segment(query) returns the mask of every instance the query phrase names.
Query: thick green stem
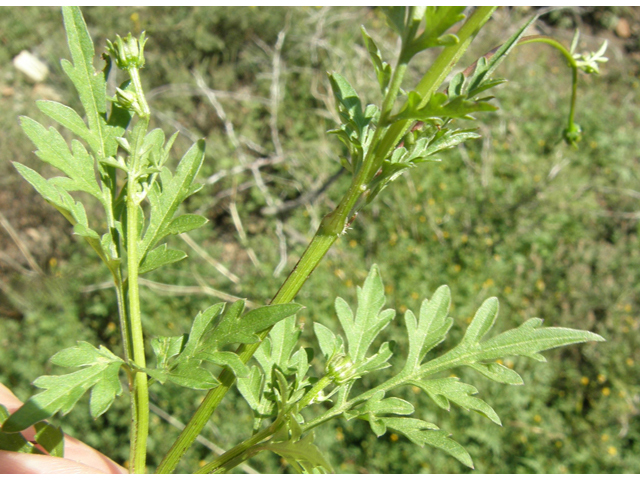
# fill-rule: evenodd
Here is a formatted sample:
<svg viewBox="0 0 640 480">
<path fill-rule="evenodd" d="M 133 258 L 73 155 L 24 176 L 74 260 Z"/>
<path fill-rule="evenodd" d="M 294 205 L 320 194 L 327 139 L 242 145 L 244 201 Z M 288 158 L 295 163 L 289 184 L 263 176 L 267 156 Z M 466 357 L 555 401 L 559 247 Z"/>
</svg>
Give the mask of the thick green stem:
<svg viewBox="0 0 640 480">
<path fill-rule="evenodd" d="M 144 349 L 144 341 L 141 320 L 138 277 L 138 263 L 137 246 L 138 242 L 137 221 L 139 207 L 132 195 L 128 195 L 127 204 L 127 247 L 129 324 L 131 335 L 131 345 L 133 353 L 133 361 L 140 368 L 146 368 L 146 361 Z M 146 457 L 146 443 L 148 434 L 149 406 L 147 376 L 142 372 L 136 372 L 134 376 L 132 397 L 132 433 L 130 457 L 130 473 L 145 473 Z M 131 192 L 137 187 L 131 183 L 127 187 L 132 187 Z"/>
<path fill-rule="evenodd" d="M 148 128 L 149 116 L 139 118 L 141 124 L 134 139 L 127 183 L 126 214 L 126 228 L 128 307 L 128 319 L 131 338 L 131 349 L 133 353 L 133 361 L 137 367 L 142 369 L 146 367 L 146 362 L 143 331 L 141 319 L 138 276 L 139 266 L 138 242 L 139 244 L 138 218 L 140 207 L 141 195 L 139 182 L 139 173 L 141 160 L 140 155 L 145 134 Z M 132 420 L 130 455 L 130 473 L 145 473 L 146 463 L 146 447 L 148 434 L 149 412 L 148 380 L 146 373 L 138 371 L 134 374 L 133 383 L 133 390 L 131 396 Z M 132 70 L 132 78 L 137 78 L 137 70 Z"/>
</svg>

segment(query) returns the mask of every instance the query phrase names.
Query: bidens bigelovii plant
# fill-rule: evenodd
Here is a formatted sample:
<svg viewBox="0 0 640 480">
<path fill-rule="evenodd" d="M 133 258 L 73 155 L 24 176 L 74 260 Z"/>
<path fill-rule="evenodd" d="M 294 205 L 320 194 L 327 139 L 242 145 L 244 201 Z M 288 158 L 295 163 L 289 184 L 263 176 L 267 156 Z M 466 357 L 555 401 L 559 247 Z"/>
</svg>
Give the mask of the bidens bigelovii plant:
<svg viewBox="0 0 640 480">
<path fill-rule="evenodd" d="M 314 326 L 323 372 L 311 367 L 312 351 L 295 347 L 301 331 L 294 316 L 303 307 L 291 302 L 328 249 L 356 218 L 357 213 L 403 172 L 424 162 L 435 161 L 443 151 L 479 136 L 475 129 L 457 126 L 473 119 L 473 113 L 496 110 L 487 91 L 505 81 L 492 76 L 498 65 L 515 46 L 528 43 L 546 43 L 560 50 L 573 70 L 573 93 L 565 140 L 575 144 L 580 138 L 580 129 L 574 122 L 577 72 L 597 73 L 606 45 L 594 55 L 576 54 L 577 36 L 570 50 L 547 37 L 522 37 L 530 21 L 503 44 L 441 86 L 495 8 L 479 6 L 466 18 L 463 7 L 386 7 L 389 24 L 401 40 L 400 54 L 394 66 L 384 61 L 374 40 L 362 29 L 364 43 L 370 55 L 383 98 L 381 105 L 365 105 L 347 80 L 336 72 L 329 76 L 341 122 L 333 131 L 348 150 L 342 162 L 352 181 L 337 207 L 325 217 L 312 241 L 269 305 L 246 312 L 244 302 L 213 305 L 196 316 L 189 334 L 151 339 L 155 363 L 147 364 L 138 288 L 140 275 L 184 259 L 186 253 L 167 247 L 165 237 L 194 230 L 208 221 L 200 215 L 177 213 L 182 202 L 201 188 L 195 181 L 204 157 L 205 143 L 198 140 L 171 171 L 171 148 L 177 134 L 166 139 L 162 129 L 149 130 L 150 112 L 140 80 L 146 38 L 127 36 L 108 43 L 104 70 L 94 70 L 94 47 L 79 9 L 65 6 L 63 13 L 72 61 L 62 60 L 62 67 L 75 86 L 85 111 L 81 114 L 55 101 L 38 101 L 39 110 L 78 137 L 69 144 L 54 127 L 46 128 L 30 118 L 21 118 L 22 127 L 37 148 L 38 157 L 64 174 L 47 180 L 26 165 L 14 164 L 22 176 L 72 223 L 75 234 L 85 239 L 110 270 L 118 302 L 123 349 L 121 353 L 81 342 L 52 356 L 51 363 L 77 370 L 62 376 L 40 376 L 33 384 L 42 390 L 11 415 L 1 409 L 0 449 L 39 453 L 19 432 L 35 424 L 37 442 L 52 455 L 62 455 L 62 432 L 45 421 L 56 413 L 67 414 L 87 391 L 91 391 L 90 410 L 94 418 L 103 414 L 123 391 L 123 377 L 131 399 L 130 472 L 145 473 L 149 412 L 149 385 L 171 382 L 187 388 L 209 391 L 191 420 L 167 452 L 156 472 L 170 474 L 234 383 L 255 414 L 252 436 L 199 469 L 197 473 L 224 473 L 265 449 L 278 454 L 300 472 L 332 472 L 332 468 L 314 442 L 314 428 L 336 417 L 366 421 L 378 437 L 392 429 L 418 445 L 441 448 L 471 468 L 472 458 L 448 433 L 414 415 L 415 407 L 403 397 L 403 387 L 418 387 L 440 408 L 449 409 L 451 403 L 480 413 L 499 425 L 501 420 L 488 403 L 476 396 L 477 389 L 450 375 L 453 368 L 468 367 L 496 382 L 514 385 L 523 383 L 520 375 L 496 360 L 518 355 L 544 361 L 541 351 L 574 343 L 604 340 L 594 333 L 562 328 L 541 328 L 542 320 L 534 317 L 517 328 L 492 336 L 488 335 L 498 316 L 498 299 L 487 299 L 479 308 L 459 344 L 445 353 L 434 349 L 445 339 L 455 320 L 449 317 L 450 289 L 444 285 L 423 303 L 417 315 L 409 310 L 404 315 L 408 344 L 406 358 L 394 354 L 393 342 L 378 340 L 384 329 L 396 318 L 393 309 L 385 309 L 384 287 L 377 266 L 373 266 L 358 294 L 357 308 L 338 297 L 334 306 L 343 331 L 335 332 L 318 322 Z M 415 87 L 403 86 L 403 78 L 412 57 L 428 48 L 440 48 L 439 55 Z M 72 192 L 86 192 L 104 208 L 104 219 L 90 219 Z M 127 73 L 128 79 L 109 95 L 106 81 L 113 66 Z M 355 384 L 370 374 L 379 382 L 366 392 Z M 395 374 L 383 380 L 382 370 L 393 365 Z M 317 403 L 326 409 L 306 408 Z"/>
</svg>

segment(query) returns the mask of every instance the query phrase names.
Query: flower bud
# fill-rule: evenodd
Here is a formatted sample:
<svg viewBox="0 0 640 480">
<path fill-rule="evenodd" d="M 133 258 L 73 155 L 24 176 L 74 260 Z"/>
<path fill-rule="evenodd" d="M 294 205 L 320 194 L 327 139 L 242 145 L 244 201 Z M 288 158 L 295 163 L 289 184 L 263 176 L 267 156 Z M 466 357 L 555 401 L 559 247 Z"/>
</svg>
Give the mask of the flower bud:
<svg viewBox="0 0 640 480">
<path fill-rule="evenodd" d="M 326 374 L 332 379 L 334 383 L 340 385 L 356 377 L 357 375 L 356 369 L 349 355 L 341 354 L 335 354 L 329 361 L 326 366 Z"/>
<path fill-rule="evenodd" d="M 116 88 L 116 103 L 121 107 L 127 110 L 134 112 L 140 116 L 142 112 L 142 108 L 139 101 L 138 96 L 134 92 L 120 89 L 121 88 Z"/>
<path fill-rule="evenodd" d="M 144 46 L 146 42 L 145 33 L 143 32 L 139 39 L 132 37 L 130 32 L 124 40 L 118 35 L 115 44 L 107 39 L 107 52 L 114 60 L 119 69 L 128 70 L 132 68 L 142 68 L 145 62 L 144 55 Z"/>
</svg>

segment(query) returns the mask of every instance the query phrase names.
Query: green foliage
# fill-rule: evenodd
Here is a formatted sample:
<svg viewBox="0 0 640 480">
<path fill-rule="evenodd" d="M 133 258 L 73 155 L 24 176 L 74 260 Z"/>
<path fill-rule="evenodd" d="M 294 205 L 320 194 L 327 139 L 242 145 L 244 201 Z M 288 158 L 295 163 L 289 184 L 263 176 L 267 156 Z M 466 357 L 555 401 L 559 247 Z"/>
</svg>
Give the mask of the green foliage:
<svg viewBox="0 0 640 480">
<path fill-rule="evenodd" d="M 294 304 L 264 306 L 242 315 L 245 305 L 245 301 L 238 301 L 227 308 L 222 304 L 217 304 L 198 314 L 193 322 L 190 333 L 184 336 L 158 337 L 151 342 L 157 357 L 157 368 L 144 370 L 153 378 L 163 383 L 169 381 L 188 388 L 209 390 L 219 384 L 211 372 L 201 367 L 202 361 L 216 365 L 229 367 L 237 377 L 249 377 L 249 370 L 235 352 L 221 351 L 226 345 L 241 343 L 249 344 L 259 342 L 257 334 L 286 318 L 290 317 L 299 311 L 301 306 Z"/>
<path fill-rule="evenodd" d="M 346 339 L 319 323 L 313 325 L 324 360 L 324 375 L 319 380 L 309 373 L 313 355 L 301 337 L 301 330 L 293 316 L 301 307 L 292 304 L 262 307 L 243 315 L 244 302 L 209 307 L 196 316 L 189 335 L 157 336 L 151 343 L 157 357 L 156 368 L 148 368 L 134 359 L 145 351 L 138 345 L 128 349 L 111 379 L 111 388 L 122 363 L 128 374 L 143 371 L 169 391 L 171 383 L 195 389 L 208 389 L 220 384 L 212 372 L 203 368 L 203 362 L 226 368 L 238 378 L 238 388 L 254 413 L 254 439 L 258 438 L 265 423 L 269 434 L 244 450 L 248 457 L 266 449 L 279 454 L 299 472 L 333 471 L 317 442 L 327 443 L 310 428 L 336 416 L 366 420 L 377 437 L 391 429 L 419 446 L 431 445 L 450 454 L 465 465 L 472 466 L 470 455 L 444 431 L 467 432 L 455 424 L 439 430 L 430 415 L 426 420 L 408 417 L 415 412 L 423 416 L 422 402 L 407 394 L 407 388 L 427 392 L 423 397 L 448 411 L 451 402 L 501 423 L 491 406 L 475 396 L 479 389 L 454 377 L 438 378 L 446 369 L 467 366 L 492 380 L 509 384 L 522 384 L 521 376 L 499 362 L 504 356 L 519 355 L 541 360 L 541 350 L 602 337 L 571 329 L 542 329 L 538 318 L 487 340 L 483 339 L 497 317 L 497 299 L 485 301 L 460 342 L 448 352 L 424 362 L 426 355 L 448 338 L 460 340 L 449 316 L 449 290 L 442 286 L 421 309 L 418 320 L 409 309 L 404 315 L 408 336 L 408 355 L 404 368 L 379 386 L 371 386 L 386 367 L 400 367 L 392 359 L 394 342 L 381 343 L 377 337 L 385 328 L 397 339 L 393 310 L 384 310 L 384 288 L 375 266 L 358 292 L 358 308 L 354 314 L 345 300 L 336 300 L 335 308 Z M 23 128 L 38 148 L 38 157 L 66 174 L 67 178 L 47 180 L 28 167 L 16 165 L 21 174 L 74 225 L 74 232 L 95 248 L 123 290 L 138 282 L 136 277 L 186 258 L 186 253 L 160 242 L 168 236 L 191 231 L 204 225 L 205 216 L 178 213 L 181 204 L 200 188 L 193 183 L 204 160 L 204 143 L 200 140 L 184 155 L 174 175 L 166 165 L 175 136 L 166 142 L 161 129 L 148 131 L 144 95 L 135 85 L 135 74 L 117 90 L 114 100 L 103 95 L 109 69 L 97 74 L 93 70 L 93 46 L 78 10 L 66 9 L 65 17 L 74 64 L 64 67 L 79 91 L 89 125 L 73 109 L 54 102 L 40 102 L 39 109 L 85 142 L 72 141 L 71 153 L 61 133 L 24 118 Z M 470 119 L 470 113 L 496 110 L 486 99 L 476 95 L 503 82 L 489 77 L 503 56 L 516 44 L 526 25 L 490 59 L 480 58 L 472 75 L 456 74 L 445 93 L 409 91 L 404 106 L 394 109 L 366 104 L 343 76 L 334 73 L 330 77 L 342 122 L 335 132 L 349 151 L 342 163 L 354 176 L 378 162 L 366 178 L 358 178 L 359 198 L 347 212 L 350 218 L 404 172 L 444 151 L 480 136 L 475 130 L 454 128 L 457 121 Z M 459 45 L 460 39 L 446 30 L 464 18 L 459 7 L 388 10 L 389 21 L 402 37 L 405 61 L 425 48 Z M 378 86 L 386 98 L 404 99 L 400 82 L 392 82 L 394 69 L 385 62 L 378 46 L 363 28 L 365 46 L 374 65 Z M 106 228 L 93 218 L 92 211 L 70 195 L 77 190 L 91 194 L 105 209 Z M 254 356 L 259 365 L 246 366 L 240 354 L 223 349 L 231 344 L 254 345 L 272 328 Z M 106 410 L 117 391 L 93 388 L 90 412 Z M 107 142 L 99 136 L 121 127 L 111 156 L 106 154 Z M 251 278 L 245 288 L 258 284 L 253 297 L 266 296 L 272 286 Z M 602 54 L 578 59 L 596 67 Z M 317 415 L 318 403 L 333 402 L 326 414 Z M 122 325 L 123 330 L 140 321 L 133 314 Z M 144 298 L 143 309 L 155 310 L 155 300 Z M 386 397 L 388 389 L 404 387 L 397 397 Z M 145 36 L 140 37 L 137 57 L 142 58 Z M 135 306 L 137 293 L 130 291 L 128 301 Z M 153 333 L 170 328 L 162 325 L 151 326 Z M 403 225 L 405 212 L 400 207 L 398 225 Z M 251 209 L 255 204 L 249 196 L 243 208 Z M 159 274 L 171 279 L 173 274 L 164 268 Z M 478 300 L 467 294 L 465 300 L 470 305 Z M 119 47 L 137 40 L 130 35 Z M 110 108 L 97 108 L 102 99 Z M 136 281 L 123 280 L 125 264 L 127 276 Z M 393 136 L 389 132 L 406 122 Z M 438 168 L 430 181 L 440 178 Z M 380 146 L 386 144 L 389 150 L 381 153 Z M 196 300 L 194 310 L 204 308 Z M 229 459 L 225 469 L 236 465 Z"/>
<path fill-rule="evenodd" d="M 90 408 L 92 416 L 95 418 L 103 414 L 113 403 L 115 396 L 122 394 L 122 388 L 118 376 L 119 371 L 123 363 L 121 359 L 102 346 L 98 349 L 85 342 L 78 342 L 78 346 L 69 348 L 59 352 L 50 359 L 53 364 L 66 367 L 87 367 L 76 372 L 60 376 L 42 376 L 33 381 L 34 385 L 45 390 L 32 397 L 3 423 L 3 431 L 11 433 L 19 432 L 34 424 L 51 416 L 60 411 L 64 414 L 68 413 L 75 405 L 81 396 L 90 389 L 92 393 Z"/>
</svg>

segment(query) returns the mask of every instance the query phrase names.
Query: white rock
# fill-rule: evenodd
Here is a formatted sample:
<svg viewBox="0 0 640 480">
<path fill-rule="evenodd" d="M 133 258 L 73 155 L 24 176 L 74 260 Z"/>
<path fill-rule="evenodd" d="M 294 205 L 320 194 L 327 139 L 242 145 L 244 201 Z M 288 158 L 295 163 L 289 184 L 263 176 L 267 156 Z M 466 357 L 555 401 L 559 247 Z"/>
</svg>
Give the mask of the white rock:
<svg viewBox="0 0 640 480">
<path fill-rule="evenodd" d="M 13 59 L 13 63 L 16 69 L 23 73 L 32 81 L 38 83 L 44 81 L 48 75 L 49 71 L 47 66 L 40 60 L 28 51 L 23 50 Z"/>
</svg>

